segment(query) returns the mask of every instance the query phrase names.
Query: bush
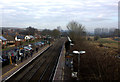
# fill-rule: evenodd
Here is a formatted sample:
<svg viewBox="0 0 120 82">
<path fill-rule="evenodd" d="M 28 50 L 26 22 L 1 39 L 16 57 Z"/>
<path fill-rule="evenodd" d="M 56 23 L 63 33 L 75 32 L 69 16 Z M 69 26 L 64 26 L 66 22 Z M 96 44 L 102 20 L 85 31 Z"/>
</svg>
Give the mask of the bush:
<svg viewBox="0 0 120 82">
<path fill-rule="evenodd" d="M 77 76 L 81 79 L 79 80 L 119 80 L 120 72 L 119 73 L 120 69 L 120 60 L 115 58 L 113 55 L 113 53 L 109 50 L 105 49 L 107 50 L 101 48 L 97 48 L 97 47 L 91 44 L 83 38 L 86 38 L 84 37 L 86 36 L 82 35 L 84 30 L 84 27 L 81 25 L 75 22 L 70 22 L 67 27 L 68 27 L 69 32 L 70 30 L 69 34 L 72 40 L 74 40 L 75 44 L 71 49 L 71 54 L 73 50 L 79 50 L 79 51 L 83 50 L 87 52 L 83 55 L 81 55 L 80 60 L 80 67 L 78 68 L 77 57 L 75 56 L 73 57 L 74 65 L 75 70 L 76 68 L 79 69 L 80 70 L 79 75 L 81 76 Z M 100 37 L 95 35 L 94 40 L 98 40 Z M 98 45 L 102 47 L 104 45 L 102 44 Z"/>
<path fill-rule="evenodd" d="M 98 46 L 103 47 L 104 45 L 100 43 Z"/>
<path fill-rule="evenodd" d="M 114 56 L 111 56 L 114 54 L 108 51 L 103 49 L 103 51 L 100 47 L 99 49 L 94 46 L 90 44 L 86 41 L 85 41 L 81 43 L 80 41 L 76 41 L 76 45 L 73 45 L 75 46 L 71 49 L 71 53 L 74 50 L 85 50 L 86 52 L 85 54 L 81 55 L 80 60 L 80 66 L 79 71 L 80 69 L 80 74 L 79 78 L 82 80 L 91 80 L 89 79 L 94 80 L 118 80 L 120 75 L 119 70 L 120 66 L 120 62 L 118 58 L 117 60 Z M 77 57 L 74 57 L 74 60 L 76 64 L 75 67 L 76 66 L 75 68 L 77 68 L 77 63 L 76 63 L 77 61 Z"/>
</svg>

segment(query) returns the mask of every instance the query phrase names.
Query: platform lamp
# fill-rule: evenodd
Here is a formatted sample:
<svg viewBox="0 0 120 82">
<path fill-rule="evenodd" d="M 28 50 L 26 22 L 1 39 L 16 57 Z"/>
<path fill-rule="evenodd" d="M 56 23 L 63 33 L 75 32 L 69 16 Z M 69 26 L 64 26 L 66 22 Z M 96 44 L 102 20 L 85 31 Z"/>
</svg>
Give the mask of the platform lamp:
<svg viewBox="0 0 120 82">
<path fill-rule="evenodd" d="M 86 51 L 73 51 L 73 55 L 74 54 L 78 55 L 78 75 L 79 77 L 79 73 L 80 61 L 80 55 L 86 53 Z M 79 78 L 76 79 L 79 80 Z"/>
</svg>

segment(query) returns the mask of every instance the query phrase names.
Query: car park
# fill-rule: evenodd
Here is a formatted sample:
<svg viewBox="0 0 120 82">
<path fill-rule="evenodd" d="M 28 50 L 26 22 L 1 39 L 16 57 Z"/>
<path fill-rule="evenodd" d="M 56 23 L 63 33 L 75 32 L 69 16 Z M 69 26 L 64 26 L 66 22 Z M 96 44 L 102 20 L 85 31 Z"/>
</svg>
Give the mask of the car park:
<svg viewBox="0 0 120 82">
<path fill-rule="evenodd" d="M 31 52 L 32 50 L 32 54 L 35 50 L 36 52 L 36 48 L 40 49 L 38 48 L 45 45 L 45 42 L 44 41 L 40 41 L 38 42 L 26 45 L 23 46 L 23 45 L 15 47 L 5 51 L 1 51 L 2 55 L 1 57 L 0 55 L 0 64 L 1 62 L 3 66 L 8 65 L 6 64 L 10 64 L 10 56 L 14 55 L 15 53 L 16 55 L 16 56 L 17 62 L 21 56 L 21 54 L 24 58 L 26 56 L 26 52 L 29 53 L 28 56 Z M 19 54 L 18 55 L 18 53 L 19 53 Z"/>
</svg>

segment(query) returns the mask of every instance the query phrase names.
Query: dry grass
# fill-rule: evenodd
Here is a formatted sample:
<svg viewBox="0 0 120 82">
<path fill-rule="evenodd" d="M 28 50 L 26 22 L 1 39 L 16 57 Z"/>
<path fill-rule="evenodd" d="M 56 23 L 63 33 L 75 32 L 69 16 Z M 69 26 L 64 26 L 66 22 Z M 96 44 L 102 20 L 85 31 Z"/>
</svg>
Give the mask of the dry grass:
<svg viewBox="0 0 120 82">
<path fill-rule="evenodd" d="M 82 55 L 81 54 L 80 63 L 80 76 L 79 76 L 81 80 L 86 80 L 84 79 L 91 80 L 119 80 L 120 74 L 120 59 L 114 57 L 116 56 L 113 56 L 114 52 L 110 52 L 112 51 L 108 49 L 108 50 L 103 49 L 105 48 L 98 48 L 94 45 L 90 43 L 87 41 L 83 41 L 80 39 L 81 40 L 76 39 L 75 41 L 75 45 L 71 50 L 71 51 L 76 50 L 85 50 L 86 52 L 86 54 Z M 74 58 L 75 68 L 77 68 L 77 57 L 75 56 Z"/>
</svg>

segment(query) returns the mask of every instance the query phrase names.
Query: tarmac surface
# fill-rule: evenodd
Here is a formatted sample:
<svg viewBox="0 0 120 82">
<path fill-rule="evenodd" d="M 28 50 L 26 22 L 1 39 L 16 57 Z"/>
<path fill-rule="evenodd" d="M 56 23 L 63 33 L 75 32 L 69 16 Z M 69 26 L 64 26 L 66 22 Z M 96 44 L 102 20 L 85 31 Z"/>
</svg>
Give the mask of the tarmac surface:
<svg viewBox="0 0 120 82">
<path fill-rule="evenodd" d="M 69 67 L 65 65 L 65 56 L 66 52 L 65 49 L 65 45 L 63 45 L 61 54 L 60 55 L 56 69 L 53 79 L 54 81 L 67 82 L 65 81 L 70 82 L 74 81 L 74 80 L 71 76 L 72 72 L 70 68 Z"/>
</svg>

